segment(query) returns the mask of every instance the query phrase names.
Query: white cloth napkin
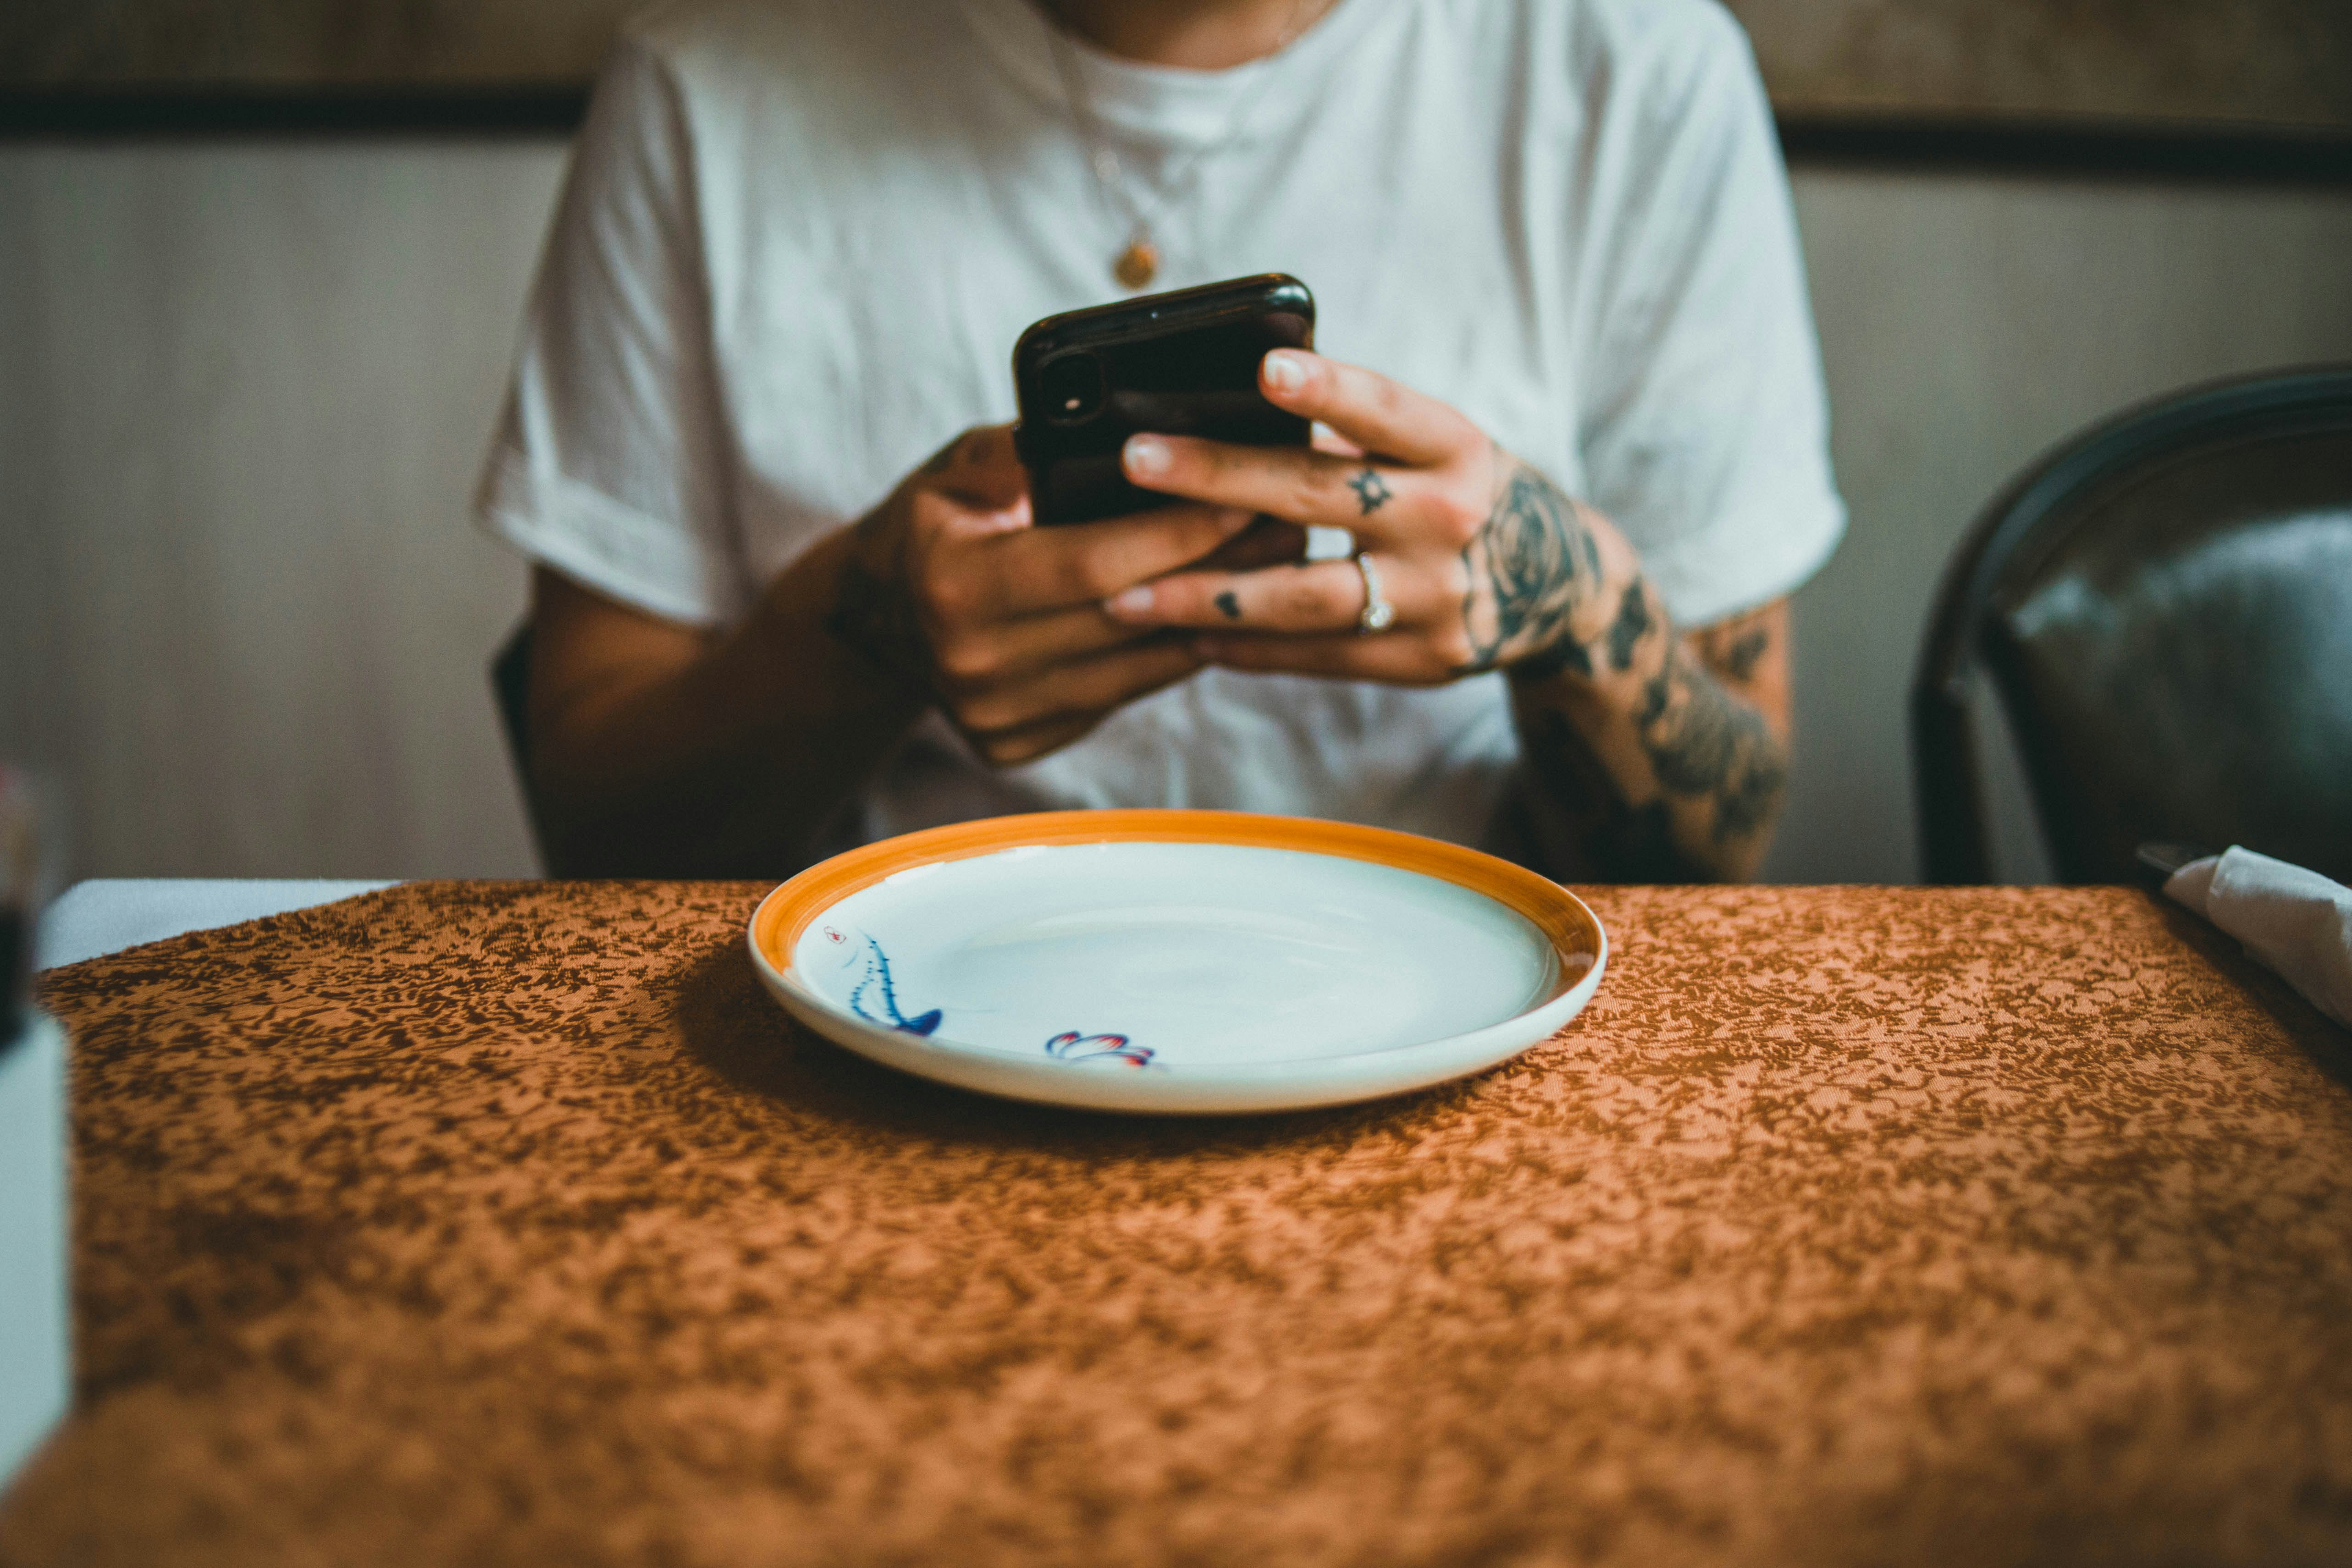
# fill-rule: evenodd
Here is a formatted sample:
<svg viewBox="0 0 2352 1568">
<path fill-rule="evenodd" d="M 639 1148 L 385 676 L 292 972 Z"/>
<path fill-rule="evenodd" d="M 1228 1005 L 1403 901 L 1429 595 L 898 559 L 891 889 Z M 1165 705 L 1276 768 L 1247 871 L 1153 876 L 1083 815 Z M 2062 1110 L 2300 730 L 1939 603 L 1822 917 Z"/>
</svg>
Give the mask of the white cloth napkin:
<svg viewBox="0 0 2352 1568">
<path fill-rule="evenodd" d="M 2310 870 L 2233 846 L 2222 855 L 2204 858 L 2181 868 L 2164 885 L 2165 893 L 2240 941 L 2249 953 L 2293 984 L 2311 1003 L 2337 1022 L 2352 1028 L 2352 889 Z"/>
</svg>

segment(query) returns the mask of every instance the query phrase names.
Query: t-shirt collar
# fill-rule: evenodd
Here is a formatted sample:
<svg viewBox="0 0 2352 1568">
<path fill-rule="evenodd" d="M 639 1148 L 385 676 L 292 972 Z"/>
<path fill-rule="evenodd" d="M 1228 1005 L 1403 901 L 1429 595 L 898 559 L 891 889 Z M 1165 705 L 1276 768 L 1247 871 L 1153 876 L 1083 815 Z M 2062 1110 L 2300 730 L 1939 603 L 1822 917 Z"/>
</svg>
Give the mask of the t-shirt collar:
<svg viewBox="0 0 2352 1568">
<path fill-rule="evenodd" d="M 1307 110 L 1311 86 L 1393 0 L 1339 0 L 1281 51 L 1227 69 L 1208 70 L 1141 64 L 1111 55 L 1076 37 L 1065 35 L 1067 51 L 1094 119 L 1114 134 L 1171 147 L 1204 147 L 1225 137 L 1246 142 L 1281 128 Z M 1066 110 L 1066 92 L 1055 60 L 1049 29 L 1055 26 L 1032 0 L 962 0 L 962 8 L 989 53 L 1027 92 Z"/>
</svg>

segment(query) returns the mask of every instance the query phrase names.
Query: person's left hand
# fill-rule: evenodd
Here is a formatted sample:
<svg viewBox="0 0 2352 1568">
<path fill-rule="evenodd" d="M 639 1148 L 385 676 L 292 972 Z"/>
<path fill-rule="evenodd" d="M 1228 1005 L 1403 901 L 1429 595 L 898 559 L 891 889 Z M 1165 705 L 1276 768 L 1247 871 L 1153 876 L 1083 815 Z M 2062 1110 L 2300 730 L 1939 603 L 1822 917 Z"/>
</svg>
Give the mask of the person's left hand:
<svg viewBox="0 0 2352 1568">
<path fill-rule="evenodd" d="M 1107 602 L 1108 614 L 1132 624 L 1201 629 L 1203 654 L 1230 668 L 1307 673 L 1420 685 L 1504 667 L 1533 674 L 1591 668 L 1591 648 L 1648 630 L 1610 626 L 1611 607 L 1643 600 L 1620 592 L 1639 570 L 1633 551 L 1612 524 L 1506 452 L 1458 411 L 1374 373 L 1302 351 L 1278 350 L 1261 363 L 1260 389 L 1276 405 L 1320 422 L 1342 439 L 1312 448 L 1244 447 L 1177 436 L 1140 435 L 1127 442 L 1124 470 L 1136 485 L 1178 497 L 1253 510 L 1297 525 L 1349 529 L 1394 615 L 1385 629 L 1364 630 L 1368 574 L 1351 559 L 1234 571 L 1188 570 L 1130 588 Z"/>
</svg>

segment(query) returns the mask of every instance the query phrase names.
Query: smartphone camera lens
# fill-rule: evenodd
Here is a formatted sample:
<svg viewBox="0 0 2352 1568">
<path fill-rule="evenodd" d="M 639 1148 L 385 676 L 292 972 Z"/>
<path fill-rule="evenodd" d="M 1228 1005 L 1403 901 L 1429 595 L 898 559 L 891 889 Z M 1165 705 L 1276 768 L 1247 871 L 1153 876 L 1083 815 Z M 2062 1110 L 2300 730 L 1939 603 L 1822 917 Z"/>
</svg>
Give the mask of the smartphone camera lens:
<svg viewBox="0 0 2352 1568">
<path fill-rule="evenodd" d="M 1091 419 L 1102 410 L 1106 395 L 1105 376 L 1100 362 L 1090 353 L 1070 353 L 1045 362 L 1039 371 L 1039 384 L 1047 418 L 1055 424 L 1077 424 Z"/>
</svg>

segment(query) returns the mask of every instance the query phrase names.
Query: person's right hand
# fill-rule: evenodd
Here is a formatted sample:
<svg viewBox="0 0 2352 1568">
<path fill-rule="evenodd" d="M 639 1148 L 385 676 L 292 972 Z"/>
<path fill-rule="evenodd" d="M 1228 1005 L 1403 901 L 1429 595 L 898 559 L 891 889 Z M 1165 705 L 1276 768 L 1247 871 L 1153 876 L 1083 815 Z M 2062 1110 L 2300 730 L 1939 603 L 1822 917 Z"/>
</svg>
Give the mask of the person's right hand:
<svg viewBox="0 0 2352 1568">
<path fill-rule="evenodd" d="M 1118 707 L 1192 674 L 1203 665 L 1189 637 L 1122 624 L 1104 612 L 1104 602 L 1128 587 L 1203 560 L 1250 526 L 1251 512 L 1188 502 L 1097 523 L 1034 527 L 1024 470 L 1015 455 L 1010 426 L 970 430 L 922 466 L 855 528 L 826 625 L 831 634 L 929 697 L 986 761 L 1000 767 L 1033 760 L 1081 737 Z"/>
</svg>

